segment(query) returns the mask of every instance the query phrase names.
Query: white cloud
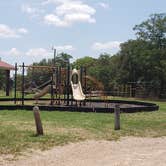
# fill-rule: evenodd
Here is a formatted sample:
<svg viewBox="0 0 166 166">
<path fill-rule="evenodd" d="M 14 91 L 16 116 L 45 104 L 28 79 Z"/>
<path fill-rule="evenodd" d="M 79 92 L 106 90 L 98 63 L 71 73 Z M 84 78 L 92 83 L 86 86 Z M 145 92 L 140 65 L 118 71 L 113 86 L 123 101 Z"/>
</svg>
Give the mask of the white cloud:
<svg viewBox="0 0 166 166">
<path fill-rule="evenodd" d="M 99 2 L 98 5 L 103 8 L 105 9 L 109 9 L 110 7 L 111 6 L 107 3 L 101 2 Z"/>
<path fill-rule="evenodd" d="M 45 16 L 44 17 L 44 21 L 46 24 L 53 25 L 57 26 L 64 27 L 68 26 L 68 23 L 62 20 L 57 16 L 53 14 L 49 14 Z"/>
<path fill-rule="evenodd" d="M 72 13 L 74 14 L 66 14 L 64 18 L 64 21 L 70 25 L 71 24 L 73 24 L 73 22 L 82 22 L 95 23 L 96 22 L 94 18 L 90 18 L 92 17 L 88 14 L 80 13 L 76 14 Z"/>
<path fill-rule="evenodd" d="M 82 3 L 84 2 L 78 1 L 74 1 L 68 2 L 68 1 L 66 2 L 64 4 L 64 2 L 58 6 L 56 7 L 56 11 L 55 11 L 57 15 L 63 15 L 70 14 L 79 13 L 83 13 L 91 15 L 95 14 L 95 9 L 86 4 Z"/>
<path fill-rule="evenodd" d="M 27 34 L 28 32 L 28 30 L 24 28 L 19 28 L 17 31 L 21 34 Z"/>
<path fill-rule="evenodd" d="M 0 52 L 2 55 L 7 56 L 18 56 L 22 55 L 22 52 L 20 51 L 16 48 L 12 48 L 8 51 L 4 51 Z"/>
<path fill-rule="evenodd" d="M 53 58 L 53 51 L 50 47 L 50 49 L 42 48 L 38 47 L 40 48 L 33 48 L 26 50 L 19 50 L 16 48 L 11 48 L 10 50 L 4 51 L 0 51 L 1 58 L 11 63 L 16 62 L 19 64 L 23 63 L 21 62 L 26 62 L 27 66 L 28 64 L 32 64 L 34 62 L 38 62 L 43 59 L 46 58 L 46 59 L 51 58 Z M 71 45 L 60 45 L 58 46 L 54 46 L 54 48 L 56 48 L 58 52 L 58 53 L 63 52 L 70 52 L 74 50 L 74 47 Z"/>
<path fill-rule="evenodd" d="M 55 11 L 51 13 L 44 16 L 44 22 L 48 24 L 51 24 L 56 26 L 65 27 L 73 25 L 75 23 L 80 22 L 95 23 L 96 21 L 94 17 L 93 17 L 96 11 L 94 8 L 86 4 L 81 1 L 77 0 L 61 0 L 63 1 L 57 0 L 49 0 L 45 1 L 45 4 L 53 3 L 55 6 Z"/>
<path fill-rule="evenodd" d="M 36 13 L 36 9 L 31 7 L 31 6 L 27 4 L 23 4 L 21 7 L 22 11 L 28 14 L 35 14 Z"/>
<path fill-rule="evenodd" d="M 16 38 L 20 36 L 15 32 L 16 31 L 12 29 L 8 26 L 4 24 L 0 24 L 0 37 L 3 38 Z"/>
<path fill-rule="evenodd" d="M 32 5 L 27 4 L 23 4 L 21 7 L 22 12 L 27 14 L 33 17 L 37 17 L 38 16 L 42 13 L 44 12 L 44 10 L 39 8 L 41 7 L 40 6 L 34 7 L 30 6 Z"/>
<path fill-rule="evenodd" d="M 120 47 L 121 42 L 119 41 L 109 41 L 111 42 L 100 43 L 102 42 L 97 42 L 92 45 L 92 49 L 98 51 L 105 51 L 115 49 L 119 49 Z"/>
<path fill-rule="evenodd" d="M 36 4 L 36 6 L 35 7 L 28 4 L 23 4 L 21 8 L 23 12 L 33 17 L 35 16 L 39 16 L 44 22 L 45 23 L 51 25 L 62 27 L 67 27 L 72 25 L 75 23 L 95 23 L 96 21 L 94 17 L 96 10 L 91 6 L 85 3 L 81 0 L 43 0 L 43 2 Z M 49 10 L 50 12 L 45 12 Z M 51 8 L 52 10 L 51 12 L 50 10 Z"/>
<path fill-rule="evenodd" d="M 33 62 L 38 61 L 44 58 L 53 58 L 53 52 L 50 48 L 50 50 L 43 48 L 33 48 L 31 49 L 30 49 L 24 53 L 26 56 L 30 57 Z M 70 51 L 70 52 L 74 50 L 74 47 L 71 45 L 63 45 L 61 46 L 60 45 L 52 47 L 54 48 L 58 51 L 56 52 L 63 52 L 68 51 L 66 52 Z"/>
<path fill-rule="evenodd" d="M 27 14 L 29 14 L 33 16 L 35 16 L 37 13 L 37 9 L 36 8 L 32 8 L 31 6 L 27 4 L 23 4 L 21 7 L 22 11 Z"/>
<path fill-rule="evenodd" d="M 71 45 L 64 45 L 62 46 L 54 46 L 53 48 L 57 49 L 57 51 L 72 51 L 76 49 Z"/>
<path fill-rule="evenodd" d="M 21 34 L 25 34 L 29 31 L 27 29 L 23 28 L 14 29 L 10 27 L 9 26 L 4 24 L 0 24 L 0 38 L 17 38 L 21 37 Z"/>
<path fill-rule="evenodd" d="M 25 55 L 35 57 L 49 57 L 50 56 L 50 52 L 47 50 L 43 48 L 32 48 L 34 49 L 29 49 L 25 54 Z"/>
<path fill-rule="evenodd" d="M 42 3 L 42 5 L 54 4 L 58 5 L 56 4 L 67 3 L 75 1 L 79 1 L 77 0 L 44 0 Z"/>
<path fill-rule="evenodd" d="M 0 54 L 4 55 L 5 56 L 26 56 L 24 55 L 34 57 L 44 58 L 48 58 L 53 55 L 53 51 L 51 49 L 39 48 L 32 48 L 26 51 L 21 51 L 16 48 L 11 48 L 10 50 L 6 51 L 1 51 Z M 60 52 L 61 51 L 72 51 L 76 49 L 71 45 L 58 45 L 53 47 L 54 48 L 58 51 Z"/>
<path fill-rule="evenodd" d="M 22 54 L 19 50 L 16 49 L 16 48 L 12 48 L 8 53 L 10 54 L 8 55 L 19 56 Z"/>
</svg>

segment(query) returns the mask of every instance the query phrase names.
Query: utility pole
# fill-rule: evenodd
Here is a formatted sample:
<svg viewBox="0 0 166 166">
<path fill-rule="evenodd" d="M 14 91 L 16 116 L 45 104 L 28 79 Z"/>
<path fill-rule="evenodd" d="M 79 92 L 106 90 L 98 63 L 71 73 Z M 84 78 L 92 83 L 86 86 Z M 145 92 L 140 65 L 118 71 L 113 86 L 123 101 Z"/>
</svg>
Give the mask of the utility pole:
<svg viewBox="0 0 166 166">
<path fill-rule="evenodd" d="M 56 60 L 56 49 L 54 47 L 52 48 L 54 52 L 54 57 L 53 64 L 55 68 Z"/>
<path fill-rule="evenodd" d="M 56 61 L 55 63 L 56 53 L 56 49 L 54 49 L 54 67 L 55 65 Z"/>
</svg>

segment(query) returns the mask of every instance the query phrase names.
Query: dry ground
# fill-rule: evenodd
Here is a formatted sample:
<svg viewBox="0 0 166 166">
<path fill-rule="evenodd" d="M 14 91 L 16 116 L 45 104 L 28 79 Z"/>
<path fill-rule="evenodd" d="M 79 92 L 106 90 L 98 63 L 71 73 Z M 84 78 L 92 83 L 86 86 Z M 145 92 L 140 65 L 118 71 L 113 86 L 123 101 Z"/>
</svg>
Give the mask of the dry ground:
<svg viewBox="0 0 166 166">
<path fill-rule="evenodd" d="M 36 151 L 25 155 L 18 158 L 18 160 L 13 160 L 9 161 L 13 156 L 0 156 L 0 165 L 7 166 L 157 166 L 166 166 L 166 137 L 154 138 L 128 137 L 124 137 L 118 141 L 98 141 L 92 140 L 76 143 L 71 143 L 67 145 L 55 147 L 50 150 L 41 152 L 42 151 Z"/>
</svg>

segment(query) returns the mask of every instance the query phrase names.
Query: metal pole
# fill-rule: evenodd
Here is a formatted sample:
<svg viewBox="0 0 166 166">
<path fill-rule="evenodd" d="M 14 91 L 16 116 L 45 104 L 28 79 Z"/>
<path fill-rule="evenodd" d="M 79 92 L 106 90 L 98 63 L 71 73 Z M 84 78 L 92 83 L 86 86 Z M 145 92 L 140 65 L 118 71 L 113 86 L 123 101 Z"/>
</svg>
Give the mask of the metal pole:
<svg viewBox="0 0 166 166">
<path fill-rule="evenodd" d="M 24 79 L 25 67 L 24 69 L 25 66 L 23 62 L 22 69 L 22 107 L 24 104 L 24 87 L 25 77 Z"/>
<path fill-rule="evenodd" d="M 84 69 L 84 93 L 86 96 L 87 90 L 87 82 L 86 78 L 87 72 L 85 67 Z M 83 103 L 84 107 L 86 104 L 86 98 Z"/>
<path fill-rule="evenodd" d="M 59 75 L 59 67 L 57 65 L 56 70 L 56 95 L 55 93 L 56 99 L 56 104 L 58 104 L 58 87 L 59 77 L 58 73 Z"/>
<path fill-rule="evenodd" d="M 51 83 L 51 105 L 53 105 L 54 101 L 54 95 L 53 82 L 53 76 L 52 74 Z"/>
<path fill-rule="evenodd" d="M 85 78 L 85 87 L 84 85 L 85 89 L 84 92 L 86 95 L 87 91 L 87 82 L 86 77 L 87 73 L 86 68 L 84 68 Z"/>
<path fill-rule="evenodd" d="M 10 82 L 9 84 L 10 80 L 10 70 L 6 70 L 6 96 L 9 96 L 10 86 Z"/>
<path fill-rule="evenodd" d="M 17 63 L 15 63 L 15 77 L 14 90 L 14 104 L 16 104 L 17 100 L 17 93 L 16 95 L 17 91 Z"/>
<path fill-rule="evenodd" d="M 70 83 L 70 64 L 68 62 L 67 73 L 67 105 L 69 105 L 70 95 L 69 89 Z"/>
<path fill-rule="evenodd" d="M 56 49 L 53 48 L 54 52 L 54 62 L 53 60 L 54 64 L 54 68 L 55 67 L 56 61 Z"/>
<path fill-rule="evenodd" d="M 61 94 L 61 66 L 59 66 L 59 72 L 58 76 L 59 74 L 58 83 L 58 89 L 59 93 L 58 91 L 59 94 L 58 103 L 60 106 Z"/>
<path fill-rule="evenodd" d="M 80 70 L 80 81 L 83 88 L 83 69 L 81 65 Z"/>
<path fill-rule="evenodd" d="M 64 93 L 63 95 L 64 97 L 64 105 L 66 102 L 66 81 L 64 81 L 64 91 L 63 89 Z"/>
</svg>

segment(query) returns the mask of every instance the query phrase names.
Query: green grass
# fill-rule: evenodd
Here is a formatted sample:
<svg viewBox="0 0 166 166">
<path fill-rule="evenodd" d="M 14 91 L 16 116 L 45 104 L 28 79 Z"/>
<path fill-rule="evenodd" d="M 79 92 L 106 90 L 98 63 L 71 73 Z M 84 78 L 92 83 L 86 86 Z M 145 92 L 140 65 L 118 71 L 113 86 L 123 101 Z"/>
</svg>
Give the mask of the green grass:
<svg viewBox="0 0 166 166">
<path fill-rule="evenodd" d="M 114 114 L 90 113 L 66 112 L 51 112 L 41 111 L 41 117 L 42 121 L 44 130 L 44 136 L 37 137 L 35 134 L 35 125 L 34 121 L 33 112 L 29 111 L 20 110 L 14 111 L 0 111 L 0 154 L 20 154 L 20 152 L 26 151 L 29 149 L 39 149 L 43 150 L 48 149 L 53 146 L 66 144 L 70 142 L 75 142 L 84 140 L 89 139 L 94 139 L 98 140 L 102 139 L 109 140 L 116 140 L 123 136 L 132 136 L 151 137 L 155 137 L 166 136 L 166 102 L 156 102 L 160 107 L 159 111 L 152 112 L 148 112 L 129 114 L 121 114 L 121 130 L 117 131 L 114 131 Z"/>
</svg>

